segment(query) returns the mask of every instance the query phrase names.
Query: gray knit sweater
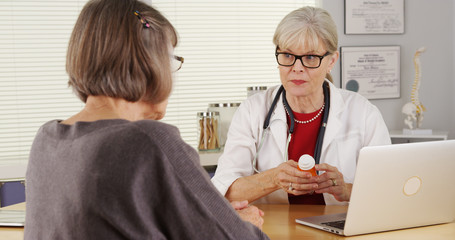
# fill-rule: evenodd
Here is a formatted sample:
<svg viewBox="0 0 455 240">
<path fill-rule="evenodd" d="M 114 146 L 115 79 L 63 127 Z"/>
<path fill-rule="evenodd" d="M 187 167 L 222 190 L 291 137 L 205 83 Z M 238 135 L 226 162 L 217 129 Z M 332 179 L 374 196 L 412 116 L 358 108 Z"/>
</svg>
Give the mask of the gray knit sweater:
<svg viewBox="0 0 455 240">
<path fill-rule="evenodd" d="M 92 122 L 78 122 L 73 125 L 64 125 L 55 120 L 47 123 L 40 128 L 32 146 L 26 177 L 26 212 L 25 239 L 243 239 L 267 239 L 267 236 L 252 224 L 242 221 L 226 200 L 212 185 L 208 175 L 200 165 L 197 152 L 182 140 L 176 128 L 158 121 L 146 120 L 134 122 L 123 120 L 103 120 Z"/>
</svg>

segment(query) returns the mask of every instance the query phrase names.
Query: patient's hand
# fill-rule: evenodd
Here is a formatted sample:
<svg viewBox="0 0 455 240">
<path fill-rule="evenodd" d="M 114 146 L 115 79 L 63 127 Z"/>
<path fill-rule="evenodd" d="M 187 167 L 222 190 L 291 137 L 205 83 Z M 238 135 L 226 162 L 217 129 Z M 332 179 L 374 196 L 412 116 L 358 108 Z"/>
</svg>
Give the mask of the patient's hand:
<svg viewBox="0 0 455 240">
<path fill-rule="evenodd" d="M 232 207 L 235 209 L 240 216 L 242 220 L 247 221 L 251 223 L 261 229 L 264 222 L 263 218 L 262 217 L 264 216 L 264 212 L 255 206 L 249 205 L 248 206 L 248 201 L 244 200 L 246 201 L 235 201 L 231 202 Z"/>
</svg>

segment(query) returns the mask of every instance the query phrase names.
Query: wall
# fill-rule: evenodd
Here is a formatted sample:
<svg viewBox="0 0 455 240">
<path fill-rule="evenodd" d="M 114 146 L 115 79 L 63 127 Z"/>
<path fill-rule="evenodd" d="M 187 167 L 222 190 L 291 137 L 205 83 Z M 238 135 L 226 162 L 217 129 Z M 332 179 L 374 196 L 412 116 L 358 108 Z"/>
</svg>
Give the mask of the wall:
<svg viewBox="0 0 455 240">
<path fill-rule="evenodd" d="M 453 14 L 455 10 L 454 2 L 445 0 L 405 0 L 405 33 L 397 35 L 344 35 L 344 0 L 322 0 L 322 7 L 330 12 L 338 26 L 339 46 L 401 45 L 401 91 L 400 98 L 394 99 L 371 100 L 381 111 L 389 129 L 402 129 L 404 116 L 401 112 L 401 108 L 405 103 L 410 101 L 411 87 L 414 79 L 415 71 L 413 61 L 414 54 L 417 49 L 424 46 L 428 49 L 420 57 L 421 64 L 422 80 L 419 93 L 421 101 L 427 109 L 422 128 L 430 128 L 434 130 L 440 130 L 449 131 L 449 139 L 455 139 L 455 85 L 454 74 L 455 64 L 453 60 L 455 55 L 454 47 L 455 31 Z M 340 83 L 340 68 L 339 63 L 332 72 L 335 82 Z"/>
<path fill-rule="evenodd" d="M 452 100 L 451 98 L 452 104 L 452 114 L 450 122 L 451 123 L 451 137 L 455 136 L 454 135 L 455 129 L 455 110 L 453 110 L 455 107 L 455 77 L 454 78 L 454 80 L 452 80 Z M 452 20 L 451 18 L 452 26 L 453 40 L 455 40 L 455 17 L 453 17 L 453 13 L 455 13 L 455 4 L 452 3 Z M 452 76 L 454 76 L 455 76 L 455 52 L 455 46 L 453 48 L 452 63 Z"/>
</svg>

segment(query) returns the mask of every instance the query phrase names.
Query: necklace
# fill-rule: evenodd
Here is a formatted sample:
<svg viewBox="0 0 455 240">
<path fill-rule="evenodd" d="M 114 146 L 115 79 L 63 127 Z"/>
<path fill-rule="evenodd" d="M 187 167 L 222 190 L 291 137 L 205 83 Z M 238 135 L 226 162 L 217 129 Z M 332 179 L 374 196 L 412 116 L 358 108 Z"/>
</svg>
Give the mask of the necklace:
<svg viewBox="0 0 455 240">
<path fill-rule="evenodd" d="M 317 115 L 310 119 L 305 121 L 301 121 L 294 118 L 294 120 L 296 123 L 305 124 L 309 123 L 315 120 L 320 116 L 323 111 L 325 106 L 325 101 L 324 103 L 320 110 L 317 114 Z M 287 114 L 288 115 L 290 116 L 287 109 L 286 108 L 285 106 L 285 110 Z"/>
</svg>

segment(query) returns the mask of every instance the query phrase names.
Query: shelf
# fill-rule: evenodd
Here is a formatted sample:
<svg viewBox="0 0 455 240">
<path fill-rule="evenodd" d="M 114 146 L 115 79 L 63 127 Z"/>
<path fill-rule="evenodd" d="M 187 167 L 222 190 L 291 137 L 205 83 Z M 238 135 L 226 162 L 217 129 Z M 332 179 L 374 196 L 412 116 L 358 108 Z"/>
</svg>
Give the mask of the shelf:
<svg viewBox="0 0 455 240">
<path fill-rule="evenodd" d="M 27 169 L 27 165 L 23 164 L 13 164 L 9 165 L 0 165 L 0 182 L 5 182 L 22 181 L 25 179 L 26 169 Z"/>
<path fill-rule="evenodd" d="M 403 134 L 403 130 L 391 130 L 390 133 L 390 138 L 391 136 L 392 143 L 406 143 L 415 142 L 430 141 L 443 140 L 447 140 L 448 136 L 448 131 L 433 131 L 432 134 Z"/>
<path fill-rule="evenodd" d="M 221 151 L 211 152 L 203 152 L 199 151 L 200 161 L 201 165 L 204 166 L 212 166 L 217 165 L 219 157 L 220 157 L 223 152 L 220 150 Z"/>
</svg>

